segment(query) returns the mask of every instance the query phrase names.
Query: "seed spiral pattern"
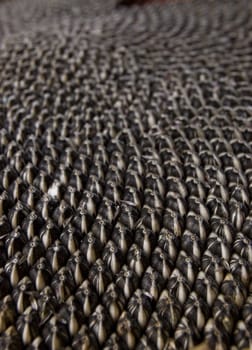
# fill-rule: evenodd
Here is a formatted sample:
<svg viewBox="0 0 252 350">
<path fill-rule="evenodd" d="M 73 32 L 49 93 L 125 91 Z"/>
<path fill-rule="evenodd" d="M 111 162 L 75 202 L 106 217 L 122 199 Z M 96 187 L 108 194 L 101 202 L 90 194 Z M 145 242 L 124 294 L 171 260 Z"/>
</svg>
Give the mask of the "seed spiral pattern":
<svg viewBox="0 0 252 350">
<path fill-rule="evenodd" d="M 252 347 L 252 35 L 252 3 L 245 0 L 200 0 L 168 2 L 139 6 L 120 6 L 113 0 L 72 0 L 2 0 L 0 7 L 0 349 L 58 350 L 135 349 L 181 350 L 188 349 L 248 349 Z"/>
</svg>

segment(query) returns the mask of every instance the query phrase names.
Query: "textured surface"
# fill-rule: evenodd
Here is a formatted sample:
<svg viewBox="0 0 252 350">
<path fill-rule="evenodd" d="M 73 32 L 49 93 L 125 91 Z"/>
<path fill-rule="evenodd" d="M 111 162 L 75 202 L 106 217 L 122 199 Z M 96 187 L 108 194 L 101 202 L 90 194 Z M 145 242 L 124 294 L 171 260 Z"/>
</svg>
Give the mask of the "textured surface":
<svg viewBox="0 0 252 350">
<path fill-rule="evenodd" d="M 250 349 L 252 344 L 252 290 L 251 279 L 252 257 L 252 35 L 251 1 L 189 1 L 146 6 L 120 7 L 113 1 L 10 0 L 0 2 L 0 302 L 0 349 L 93 349 L 188 349 L 201 344 L 202 349 Z"/>
</svg>

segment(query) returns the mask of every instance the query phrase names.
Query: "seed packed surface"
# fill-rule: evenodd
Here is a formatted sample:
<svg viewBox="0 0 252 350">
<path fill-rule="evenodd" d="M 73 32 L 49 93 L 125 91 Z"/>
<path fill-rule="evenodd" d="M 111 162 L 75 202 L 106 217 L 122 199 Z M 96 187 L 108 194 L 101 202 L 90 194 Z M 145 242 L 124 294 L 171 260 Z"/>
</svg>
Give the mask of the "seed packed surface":
<svg viewBox="0 0 252 350">
<path fill-rule="evenodd" d="M 2 0 L 0 4 L 0 349 L 59 350 L 135 349 L 182 350 L 197 348 L 203 349 L 251 349 L 252 343 L 252 59 L 252 6 L 250 1 L 240 0 L 169 1 L 158 4 L 123 6 L 112 0 L 61 0 Z"/>
</svg>

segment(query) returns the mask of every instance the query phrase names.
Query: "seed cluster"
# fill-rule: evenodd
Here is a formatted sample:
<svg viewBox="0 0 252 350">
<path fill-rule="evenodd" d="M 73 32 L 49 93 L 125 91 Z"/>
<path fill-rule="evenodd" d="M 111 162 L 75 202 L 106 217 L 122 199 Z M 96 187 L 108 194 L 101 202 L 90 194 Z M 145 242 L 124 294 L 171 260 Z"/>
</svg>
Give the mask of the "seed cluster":
<svg viewBox="0 0 252 350">
<path fill-rule="evenodd" d="M 202 349 L 248 349 L 252 346 L 252 16 L 251 4 L 245 0 L 184 1 L 165 4 L 127 7 L 116 6 L 114 1 L 11 0 L 0 2 L 0 62 L 0 349 L 59 350 L 133 349 L 184 350 L 201 344 Z"/>
</svg>

